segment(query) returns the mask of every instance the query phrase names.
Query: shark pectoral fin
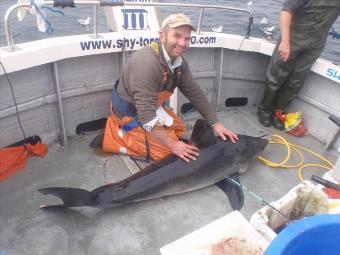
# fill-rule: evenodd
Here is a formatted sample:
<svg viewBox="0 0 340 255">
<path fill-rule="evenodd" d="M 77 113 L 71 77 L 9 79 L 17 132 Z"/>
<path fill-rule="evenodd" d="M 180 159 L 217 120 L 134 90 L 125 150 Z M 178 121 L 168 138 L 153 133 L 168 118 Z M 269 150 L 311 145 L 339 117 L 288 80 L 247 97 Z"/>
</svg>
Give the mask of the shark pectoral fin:
<svg viewBox="0 0 340 255">
<path fill-rule="evenodd" d="M 215 185 L 221 189 L 227 196 L 230 204 L 233 210 L 239 210 L 243 207 L 244 203 L 244 198 L 243 191 L 233 184 L 226 179 L 222 180 L 215 184 Z M 235 175 L 231 177 L 239 182 L 239 180 L 237 176 Z"/>
<path fill-rule="evenodd" d="M 64 204 L 58 205 L 53 205 L 53 207 L 72 207 L 87 206 L 91 206 L 95 205 L 96 197 L 90 192 L 86 190 L 82 189 L 75 188 L 59 187 L 48 187 L 50 188 L 45 188 L 39 189 L 40 192 L 45 195 L 53 195 L 58 197 L 62 200 Z M 49 205 L 44 205 L 39 208 L 43 209 L 48 207 L 52 207 Z"/>
</svg>

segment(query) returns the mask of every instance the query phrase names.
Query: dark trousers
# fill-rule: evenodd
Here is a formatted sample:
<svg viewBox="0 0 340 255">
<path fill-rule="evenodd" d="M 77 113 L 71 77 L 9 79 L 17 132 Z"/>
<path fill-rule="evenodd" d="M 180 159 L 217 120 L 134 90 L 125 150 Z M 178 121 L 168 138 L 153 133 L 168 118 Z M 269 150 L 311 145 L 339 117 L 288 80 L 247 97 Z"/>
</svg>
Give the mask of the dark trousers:
<svg viewBox="0 0 340 255">
<path fill-rule="evenodd" d="M 283 62 L 280 57 L 278 48 L 279 48 L 280 41 L 276 46 L 272 56 L 267 70 L 267 74 L 265 84 L 265 89 L 263 97 L 258 107 L 258 110 L 271 111 L 280 109 L 289 104 L 302 87 L 308 73 L 314 63 L 321 54 L 323 47 L 319 48 L 302 49 L 293 43 L 291 43 L 291 54 L 287 62 Z"/>
</svg>

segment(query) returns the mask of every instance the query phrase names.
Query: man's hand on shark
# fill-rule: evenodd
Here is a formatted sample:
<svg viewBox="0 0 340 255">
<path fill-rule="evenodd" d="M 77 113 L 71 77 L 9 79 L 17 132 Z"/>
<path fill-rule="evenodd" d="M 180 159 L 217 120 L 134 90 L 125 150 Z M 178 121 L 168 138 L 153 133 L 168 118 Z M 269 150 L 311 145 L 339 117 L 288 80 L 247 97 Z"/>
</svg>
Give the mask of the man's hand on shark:
<svg viewBox="0 0 340 255">
<path fill-rule="evenodd" d="M 236 134 L 229 130 L 225 128 L 222 124 L 218 123 L 216 123 L 213 127 L 215 131 L 222 140 L 226 140 L 228 138 L 230 139 L 232 143 L 234 143 L 238 141 L 238 136 Z"/>
<path fill-rule="evenodd" d="M 173 154 L 176 155 L 185 161 L 189 163 L 192 160 L 196 160 L 196 159 L 199 155 L 198 151 L 200 150 L 195 146 L 187 144 L 181 141 L 176 141 L 171 144 L 170 148 Z"/>
</svg>

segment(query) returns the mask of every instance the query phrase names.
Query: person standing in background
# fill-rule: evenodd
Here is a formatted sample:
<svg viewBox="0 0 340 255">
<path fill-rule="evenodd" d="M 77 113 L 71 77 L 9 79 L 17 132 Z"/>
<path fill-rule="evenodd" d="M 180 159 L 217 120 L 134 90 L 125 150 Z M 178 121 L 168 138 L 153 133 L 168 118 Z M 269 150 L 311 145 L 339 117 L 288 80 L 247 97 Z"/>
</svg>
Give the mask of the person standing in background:
<svg viewBox="0 0 340 255">
<path fill-rule="evenodd" d="M 267 71 L 264 95 L 258 107 L 257 115 L 259 122 L 263 125 L 268 127 L 272 125 L 273 127 L 282 130 L 286 129 L 282 117 L 282 112 L 287 105 L 292 101 L 302 87 L 306 77 L 312 66 L 320 55 L 326 44 L 327 37 L 332 26 L 338 17 L 340 12 L 340 0 L 285 0 L 281 12 L 280 17 L 281 35 L 272 55 Z"/>
</svg>

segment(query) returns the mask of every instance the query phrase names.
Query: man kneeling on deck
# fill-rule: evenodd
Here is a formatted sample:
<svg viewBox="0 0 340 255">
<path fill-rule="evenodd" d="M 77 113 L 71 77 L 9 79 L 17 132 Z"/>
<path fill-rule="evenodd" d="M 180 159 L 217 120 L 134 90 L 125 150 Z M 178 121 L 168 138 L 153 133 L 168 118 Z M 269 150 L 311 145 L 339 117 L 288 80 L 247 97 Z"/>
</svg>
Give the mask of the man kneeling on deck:
<svg viewBox="0 0 340 255">
<path fill-rule="evenodd" d="M 199 155 L 197 147 L 185 143 L 179 139 L 185 133 L 185 126 L 176 114 L 169 108 L 164 105 L 174 91 L 176 87 L 191 101 L 194 106 L 213 128 L 218 135 L 223 139 L 229 138 L 234 144 L 238 139 L 237 135 L 223 126 L 218 120 L 216 115 L 200 87 L 194 79 L 183 55 L 189 47 L 191 36 L 191 32 L 195 30 L 189 18 L 183 14 L 172 14 L 163 21 L 160 33 L 159 42 L 151 44 L 134 53 L 123 68 L 119 79 L 116 83 L 112 95 L 112 114 L 108 119 L 105 130 L 103 148 L 104 152 L 122 153 L 133 156 L 141 156 L 147 159 L 159 160 L 171 154 L 175 154 L 186 161 L 195 160 Z"/>
</svg>

